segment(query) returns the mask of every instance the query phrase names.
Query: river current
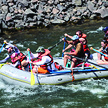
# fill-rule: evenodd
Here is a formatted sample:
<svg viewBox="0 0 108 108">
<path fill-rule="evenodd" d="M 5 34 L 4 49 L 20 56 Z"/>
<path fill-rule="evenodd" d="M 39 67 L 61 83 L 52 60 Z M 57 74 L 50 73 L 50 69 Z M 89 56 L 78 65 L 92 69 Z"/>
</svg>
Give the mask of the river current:
<svg viewBox="0 0 108 108">
<path fill-rule="evenodd" d="M 36 88 L 26 88 L 21 86 L 4 84 L 3 82 L 0 82 L 0 108 L 73 108 L 102 108 L 108 108 L 108 79 L 103 78 L 101 79 L 93 80 L 95 79 L 89 79 L 87 80 L 74 82 L 62 85 L 39 85 L 38 84 Z M 16 44 L 19 49 L 24 53 L 27 55 L 27 48 L 30 48 L 33 53 L 35 53 L 35 51 L 38 47 L 39 46 L 43 46 L 46 48 L 52 46 L 58 42 L 64 37 L 64 33 L 66 33 L 70 35 L 74 35 L 77 30 L 82 30 L 86 35 L 87 33 L 88 46 L 91 47 L 98 49 L 100 48 L 100 42 L 103 38 L 105 33 L 101 30 L 105 27 L 108 26 L 107 24 L 108 20 L 102 20 L 98 21 L 91 21 L 80 25 L 70 26 L 59 27 L 57 26 L 53 28 L 47 29 L 48 28 L 42 29 L 35 29 L 21 30 L 17 32 L 11 32 L 7 34 L 2 35 L 2 37 L 0 37 L 0 49 L 4 40 L 13 44 Z M 53 57 L 62 56 L 63 42 L 51 50 L 51 53 Z M 3 49 L 3 52 L 0 53 L 0 59 L 2 59 L 6 56 L 7 52 Z M 92 50 L 91 53 L 93 53 Z"/>
</svg>

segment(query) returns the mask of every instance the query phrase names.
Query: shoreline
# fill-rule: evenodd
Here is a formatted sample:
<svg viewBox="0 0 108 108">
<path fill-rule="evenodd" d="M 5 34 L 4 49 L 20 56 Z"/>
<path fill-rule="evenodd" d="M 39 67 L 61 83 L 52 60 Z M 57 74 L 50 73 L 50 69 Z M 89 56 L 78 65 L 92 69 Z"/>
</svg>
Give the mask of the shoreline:
<svg viewBox="0 0 108 108">
<path fill-rule="evenodd" d="M 106 0 L 98 0 L 100 1 L 94 0 L 91 1 L 87 0 L 54 0 L 31 0 L 3 0 L 1 1 L 0 2 L 0 23 L 1 29 L 13 29 L 28 28 L 37 27 L 38 29 L 38 25 L 40 27 L 49 27 L 53 25 L 60 25 L 73 24 L 71 25 L 82 23 L 87 20 L 92 20 L 107 19 L 108 17 L 108 1 Z"/>
</svg>

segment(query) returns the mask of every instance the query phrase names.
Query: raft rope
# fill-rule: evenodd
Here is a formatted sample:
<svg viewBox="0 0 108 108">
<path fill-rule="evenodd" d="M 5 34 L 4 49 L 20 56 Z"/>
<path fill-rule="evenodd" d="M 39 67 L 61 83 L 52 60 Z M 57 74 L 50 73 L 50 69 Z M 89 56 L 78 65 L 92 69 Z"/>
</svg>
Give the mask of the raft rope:
<svg viewBox="0 0 108 108">
<path fill-rule="evenodd" d="M 76 80 L 75 79 L 73 73 L 73 69 L 71 69 L 72 74 L 71 72 L 72 77 L 72 81 Z"/>
<path fill-rule="evenodd" d="M 36 65 L 36 75 L 39 86 L 40 84 L 38 74 L 38 67 Z"/>
<path fill-rule="evenodd" d="M 99 70 L 99 68 L 95 67 L 97 66 L 91 65 L 88 67 L 92 67 Z"/>
</svg>

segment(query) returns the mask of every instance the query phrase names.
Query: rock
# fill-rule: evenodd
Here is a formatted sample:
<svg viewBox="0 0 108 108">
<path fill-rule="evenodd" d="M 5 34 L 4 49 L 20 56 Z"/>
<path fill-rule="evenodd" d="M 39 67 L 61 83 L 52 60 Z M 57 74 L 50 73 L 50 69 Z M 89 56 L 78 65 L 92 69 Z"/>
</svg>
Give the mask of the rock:
<svg viewBox="0 0 108 108">
<path fill-rule="evenodd" d="M 99 9 L 95 11 L 92 12 L 94 13 L 99 13 L 100 14 L 102 18 L 108 17 L 108 8 L 101 8 L 103 9 Z"/>
<path fill-rule="evenodd" d="M 6 16 L 6 21 L 8 21 L 12 20 L 12 17 L 10 13 L 9 12 Z"/>
<path fill-rule="evenodd" d="M 65 21 L 69 21 L 70 16 L 66 16 L 64 19 Z"/>
<path fill-rule="evenodd" d="M 85 6 L 83 7 L 77 7 L 75 8 L 76 10 L 81 12 L 82 13 L 86 11 L 87 9 L 87 7 Z"/>
<path fill-rule="evenodd" d="M 26 9 L 24 12 L 25 15 L 34 14 L 34 15 L 37 14 L 30 9 Z"/>
<path fill-rule="evenodd" d="M 65 22 L 65 21 L 60 19 L 57 19 L 49 21 L 53 24 L 60 24 L 61 22 L 61 24 Z"/>
<path fill-rule="evenodd" d="M 28 7 L 30 2 L 27 0 L 20 0 L 20 2 L 18 2 L 22 5 L 24 6 L 22 7 Z"/>
<path fill-rule="evenodd" d="M 88 8 L 91 12 L 96 10 L 97 8 L 95 6 L 95 4 L 94 4 L 90 1 L 87 2 Z"/>
<path fill-rule="evenodd" d="M 82 0 L 72 0 L 72 4 L 79 6 L 83 5 L 82 4 Z"/>
<path fill-rule="evenodd" d="M 90 19 L 95 19 L 95 18 L 97 15 L 96 14 L 92 14 L 90 17 Z"/>
<path fill-rule="evenodd" d="M 72 16 L 70 20 L 70 21 L 79 20 L 82 18 L 80 16 L 76 17 L 77 16 Z"/>
<path fill-rule="evenodd" d="M 48 4 L 52 5 L 54 2 L 53 0 L 48 0 Z"/>
<path fill-rule="evenodd" d="M 108 5 L 108 1 L 106 1 L 105 3 L 104 1 L 104 5 L 107 9 Z"/>
<path fill-rule="evenodd" d="M 40 14 L 44 12 L 44 10 L 41 4 L 40 6 L 39 4 L 37 12 Z"/>
<path fill-rule="evenodd" d="M 14 3 L 8 3 L 8 4 L 10 7 L 14 5 Z"/>
<path fill-rule="evenodd" d="M 12 0 L 7 0 L 8 3 L 12 3 L 14 1 Z"/>
<path fill-rule="evenodd" d="M 8 26 L 4 23 L 6 22 L 2 21 L 2 28 L 8 28 Z"/>
<path fill-rule="evenodd" d="M 8 14 L 8 6 L 4 5 L 0 8 L 2 9 L 2 13 L 6 14 L 7 12 Z"/>
<path fill-rule="evenodd" d="M 10 13 L 13 13 L 14 11 L 13 7 L 10 7 L 9 10 Z"/>
<path fill-rule="evenodd" d="M 66 8 L 64 7 L 59 4 L 57 6 L 60 11 L 61 11 Z"/>
<path fill-rule="evenodd" d="M 51 11 L 51 7 L 49 6 L 44 6 L 44 8 L 45 12 L 50 13 Z"/>
<path fill-rule="evenodd" d="M 60 11 L 58 9 L 54 8 L 53 7 L 52 13 L 54 14 L 56 14 Z"/>
<path fill-rule="evenodd" d="M 37 0 L 31 0 L 32 3 L 37 3 L 39 1 Z"/>
<path fill-rule="evenodd" d="M 36 22 L 30 22 L 29 25 L 31 27 L 36 25 Z"/>
</svg>

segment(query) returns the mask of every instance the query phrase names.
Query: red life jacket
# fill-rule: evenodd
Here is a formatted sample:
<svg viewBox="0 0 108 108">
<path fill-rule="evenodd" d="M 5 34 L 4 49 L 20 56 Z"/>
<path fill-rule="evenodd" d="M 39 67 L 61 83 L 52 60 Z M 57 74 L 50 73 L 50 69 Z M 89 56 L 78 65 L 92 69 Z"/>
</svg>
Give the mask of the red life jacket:
<svg viewBox="0 0 108 108">
<path fill-rule="evenodd" d="M 15 68 L 17 68 L 21 70 L 22 70 L 22 69 L 21 65 L 19 65 Z"/>
<path fill-rule="evenodd" d="M 43 69 L 47 69 L 47 68 L 49 65 L 50 67 L 53 62 L 53 58 L 50 54 L 50 51 L 47 49 L 45 49 L 45 53 L 38 57 L 38 59 L 34 62 L 38 62 L 41 61 L 43 56 L 49 56 L 51 59 L 51 61 L 47 63 L 44 63 L 46 64 L 39 66 L 42 67 Z"/>
<path fill-rule="evenodd" d="M 86 44 L 83 44 L 84 52 L 89 51 L 89 49 L 86 41 Z M 87 42 L 87 38 L 86 40 L 87 35 L 86 34 L 82 34 L 82 37 L 80 38 L 84 38 Z"/>
<path fill-rule="evenodd" d="M 23 53 L 18 54 L 18 57 L 16 58 L 11 58 L 11 60 L 13 64 L 17 62 L 16 61 L 20 60 L 21 63 L 26 57 Z"/>
<path fill-rule="evenodd" d="M 82 38 L 86 38 L 88 36 L 86 34 L 82 34 Z"/>
<path fill-rule="evenodd" d="M 84 52 L 89 51 L 88 45 L 86 44 L 84 45 L 83 43 Z"/>
</svg>

